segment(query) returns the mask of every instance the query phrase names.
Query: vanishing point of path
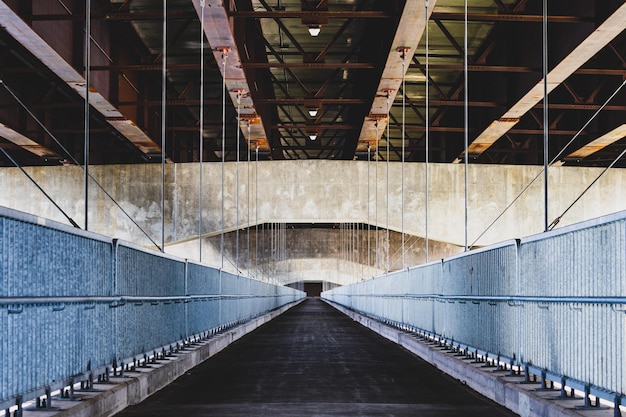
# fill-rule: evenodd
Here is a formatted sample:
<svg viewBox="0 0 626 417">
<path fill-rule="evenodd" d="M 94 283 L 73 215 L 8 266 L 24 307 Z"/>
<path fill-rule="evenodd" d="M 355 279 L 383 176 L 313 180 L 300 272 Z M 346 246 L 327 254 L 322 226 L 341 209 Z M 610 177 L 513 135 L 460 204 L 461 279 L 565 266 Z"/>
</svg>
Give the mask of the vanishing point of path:
<svg viewBox="0 0 626 417">
<path fill-rule="evenodd" d="M 348 318 L 319 299 L 310 298 L 241 339 L 180 378 L 139 405 L 131 407 L 117 415 L 126 417 L 149 416 L 377 416 L 462 416 L 467 417 L 514 416 L 512 412 L 481 396 L 407 351 Z"/>
</svg>

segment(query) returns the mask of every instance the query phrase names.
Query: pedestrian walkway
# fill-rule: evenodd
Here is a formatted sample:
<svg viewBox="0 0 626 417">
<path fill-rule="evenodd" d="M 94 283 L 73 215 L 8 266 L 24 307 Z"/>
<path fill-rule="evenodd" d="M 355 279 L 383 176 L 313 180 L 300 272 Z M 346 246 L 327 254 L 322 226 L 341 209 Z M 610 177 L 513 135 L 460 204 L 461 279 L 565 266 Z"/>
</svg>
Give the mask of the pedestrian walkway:
<svg viewBox="0 0 626 417">
<path fill-rule="evenodd" d="M 183 376 L 139 405 L 128 408 L 119 416 L 406 416 L 511 416 L 515 414 L 485 398 L 400 347 L 357 323 L 317 298 L 310 298 L 233 344 Z"/>
</svg>

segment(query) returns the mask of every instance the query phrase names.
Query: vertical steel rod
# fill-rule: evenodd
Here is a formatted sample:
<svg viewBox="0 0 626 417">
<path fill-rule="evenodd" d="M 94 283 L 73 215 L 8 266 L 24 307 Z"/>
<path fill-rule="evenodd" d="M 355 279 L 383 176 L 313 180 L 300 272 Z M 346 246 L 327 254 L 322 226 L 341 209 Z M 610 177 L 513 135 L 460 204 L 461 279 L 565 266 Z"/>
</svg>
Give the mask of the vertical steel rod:
<svg viewBox="0 0 626 417">
<path fill-rule="evenodd" d="M 259 231 L 258 224 L 258 160 L 259 162 L 258 154 L 259 148 L 257 143 L 255 150 L 255 278 L 258 279 L 258 229 Z"/>
<path fill-rule="evenodd" d="M 425 59 L 426 72 L 425 105 L 426 106 L 425 113 L 425 262 L 429 261 L 429 210 L 429 143 L 430 121 L 429 84 L 430 86 L 429 79 L 430 76 L 429 71 L 429 15 L 428 10 L 429 4 L 428 0 L 425 0 L 425 6 L 426 10 L 425 17 L 426 44 Z"/>
<path fill-rule="evenodd" d="M 250 229 L 251 225 L 250 216 L 250 191 L 251 187 L 250 176 L 250 171 L 251 153 L 250 148 L 247 144 L 246 149 L 247 147 L 247 219 L 247 257 L 248 263 L 247 261 L 248 278 L 252 277 L 251 276 L 250 257 L 251 259 L 250 244 Z M 251 138 L 251 129 L 250 122 L 249 120 L 247 126 L 248 136 L 248 140 L 252 139 Z"/>
<path fill-rule="evenodd" d="M 201 28 L 200 35 L 201 39 L 200 58 L 200 108 L 199 123 L 200 127 L 199 138 L 199 238 L 199 262 L 202 262 L 202 247 L 203 225 L 203 218 L 202 214 L 203 210 L 203 154 L 204 148 L 203 144 L 204 122 L 204 46 L 204 32 L 205 0 L 201 0 Z"/>
<path fill-rule="evenodd" d="M 379 127 L 378 121 L 375 122 L 377 143 L 376 145 L 376 149 L 375 176 L 375 230 L 376 234 L 375 243 L 375 259 L 374 264 L 377 269 L 379 266 L 379 236 L 378 213 L 378 172 L 380 156 L 379 148 L 380 144 Z"/>
<path fill-rule="evenodd" d="M 221 262 L 221 269 L 225 268 L 224 267 L 225 246 L 224 237 L 225 195 L 225 154 L 226 150 L 225 147 L 226 113 L 226 67 L 227 53 L 226 49 L 223 49 L 222 54 L 223 77 L 222 90 L 222 135 L 221 148 L 222 152 L 221 159 L 221 221 L 220 244 Z"/>
<path fill-rule="evenodd" d="M 544 156 L 543 160 L 544 164 L 544 231 L 549 231 L 548 206 L 548 186 L 549 174 L 548 170 L 549 166 L 549 151 L 548 100 L 548 93 L 547 86 L 548 82 L 547 78 L 548 70 L 548 41 L 547 36 L 548 4 L 548 0 L 543 0 L 542 38 L 543 40 L 542 56 L 543 86 L 543 152 Z"/>
<path fill-rule="evenodd" d="M 405 151 L 406 119 L 406 51 L 402 50 L 402 55 L 402 143 L 401 166 L 401 252 L 401 259 L 402 269 L 405 269 L 405 243 L 404 220 L 404 205 L 405 197 L 404 193 L 405 171 Z"/>
<path fill-rule="evenodd" d="M 390 100 L 389 93 L 387 93 L 387 135 L 386 139 L 387 144 L 386 148 L 387 152 L 386 161 L 386 184 L 387 188 L 386 193 L 386 220 L 387 224 L 386 231 L 386 261 L 385 265 L 386 273 L 389 273 L 390 265 L 390 234 L 389 230 L 390 220 L 389 216 L 390 212 L 389 195 L 389 170 L 390 148 Z"/>
<path fill-rule="evenodd" d="M 84 201 L 84 229 L 88 231 L 88 221 L 89 199 L 88 195 L 89 189 L 89 160 L 90 138 L 90 107 L 89 103 L 90 99 L 90 60 L 91 38 L 91 0 L 86 0 L 85 5 L 85 31 L 84 48 L 85 52 L 84 61 L 85 91 L 84 114 Z"/>
<path fill-rule="evenodd" d="M 166 107 L 167 91 L 166 93 L 167 69 L 167 0 L 163 0 L 163 27 L 162 46 L 163 50 L 162 57 L 162 78 L 161 129 L 161 252 L 164 252 L 165 244 L 165 170 L 166 148 Z"/>
<path fill-rule="evenodd" d="M 464 250 L 468 251 L 468 165 L 469 161 L 468 148 L 469 144 L 468 133 L 469 123 L 468 116 L 468 4 L 467 0 L 464 0 L 464 183 Z"/>
<path fill-rule="evenodd" d="M 236 244 L 236 258 L 235 263 L 237 275 L 240 275 L 239 268 L 239 208 L 239 175 L 240 153 L 240 148 L 239 144 L 240 138 L 240 125 L 241 99 L 242 92 L 238 90 L 237 95 L 237 110 L 236 145 L 236 171 L 235 194 L 236 228 L 235 226 Z"/>
<path fill-rule="evenodd" d="M 368 264 L 368 275 L 370 275 L 371 265 L 371 248 L 370 241 L 371 243 L 370 230 L 370 174 L 371 152 L 371 144 L 368 143 L 368 152 L 367 179 L 368 177 L 367 186 L 367 191 L 368 189 L 367 196 L 367 248 L 368 256 L 367 260 Z"/>
</svg>

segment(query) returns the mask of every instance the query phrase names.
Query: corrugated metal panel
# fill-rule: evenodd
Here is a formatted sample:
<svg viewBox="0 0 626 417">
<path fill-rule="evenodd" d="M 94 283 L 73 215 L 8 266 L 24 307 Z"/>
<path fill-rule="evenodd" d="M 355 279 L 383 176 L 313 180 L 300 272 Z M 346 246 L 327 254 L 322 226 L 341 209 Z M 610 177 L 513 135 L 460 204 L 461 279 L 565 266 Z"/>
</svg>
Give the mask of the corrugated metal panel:
<svg viewBox="0 0 626 417">
<path fill-rule="evenodd" d="M 289 288 L 260 283 L 118 241 L 114 242 L 100 236 L 0 207 L 0 352 L 0 409 L 14 405 L 17 397 L 27 400 L 43 394 L 46 387 L 56 389 L 65 387 L 73 380 L 85 380 L 89 371 L 101 375 L 107 367 L 151 354 L 162 347 L 177 343 L 204 332 L 226 328 L 304 297 L 304 293 Z"/>
<path fill-rule="evenodd" d="M 626 342 L 626 212 L 614 215 L 521 240 L 519 244 L 512 241 L 455 256 L 436 263 L 349 286 L 337 288 L 322 294 L 324 298 L 403 328 L 418 329 L 481 351 L 503 356 L 545 371 L 600 388 L 608 400 L 626 390 L 626 366 L 622 349 Z"/>
</svg>

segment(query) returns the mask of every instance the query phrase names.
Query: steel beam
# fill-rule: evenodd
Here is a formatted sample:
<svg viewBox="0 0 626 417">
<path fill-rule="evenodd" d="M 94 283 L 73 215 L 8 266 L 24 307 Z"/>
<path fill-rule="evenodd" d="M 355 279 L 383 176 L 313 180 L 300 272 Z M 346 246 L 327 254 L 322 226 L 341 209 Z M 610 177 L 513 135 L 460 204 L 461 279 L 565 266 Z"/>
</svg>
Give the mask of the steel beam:
<svg viewBox="0 0 626 417">
<path fill-rule="evenodd" d="M 271 129 L 296 129 L 309 130 L 313 128 L 317 130 L 354 130 L 355 126 L 344 124 L 343 123 L 339 124 L 301 124 L 296 123 L 292 124 L 279 124 L 270 126 Z"/>
<path fill-rule="evenodd" d="M 578 161 L 587 157 L 626 137 L 626 124 L 623 124 L 618 127 L 585 145 L 566 156 L 563 160 L 555 162 L 553 165 L 558 166 L 562 165 L 569 160 L 574 160 Z"/>
<path fill-rule="evenodd" d="M 246 68 L 306 68 L 329 69 L 372 69 L 376 66 L 372 63 L 365 63 L 335 62 L 331 63 L 313 62 L 270 62 L 266 63 L 258 62 L 247 62 L 242 65 Z"/>
<path fill-rule="evenodd" d="M 304 106 L 307 99 L 303 98 L 264 98 L 255 100 L 259 103 L 278 104 L 293 105 L 297 105 Z M 365 100 L 360 98 L 325 98 L 317 100 L 324 105 L 356 105 L 365 103 Z"/>
<path fill-rule="evenodd" d="M 621 6 L 555 67 L 547 74 L 547 90 L 548 94 L 561 84 L 579 68 L 622 32 L 626 27 L 626 3 Z M 543 100 L 544 80 L 542 79 L 525 95 L 504 114 L 498 119 L 493 121 L 469 146 L 467 151 L 469 155 L 477 156 L 483 153 L 514 126 L 518 123 L 521 117 Z M 453 162 L 462 162 L 462 155 Z"/>
<path fill-rule="evenodd" d="M 163 17 L 161 12 L 112 12 L 104 14 L 98 13 L 93 13 L 92 18 L 96 20 L 123 21 L 131 21 L 162 20 Z M 31 16 L 32 21 L 58 21 L 81 20 L 85 17 L 78 14 L 35 14 Z M 167 15 L 168 20 L 178 19 L 182 20 L 195 19 L 196 16 L 193 12 L 170 10 Z"/>
<path fill-rule="evenodd" d="M 204 15 L 200 0 L 191 0 L 199 19 L 204 19 L 204 31 L 218 67 L 225 80 L 226 88 L 233 104 L 237 108 L 237 99 L 240 99 L 241 118 L 239 122 L 239 127 L 243 136 L 247 142 L 250 149 L 255 150 L 258 144 L 260 152 L 272 151 L 262 121 L 258 116 L 250 93 L 251 89 L 247 81 L 240 56 L 231 26 L 230 18 L 224 2 L 220 0 L 205 0 Z M 223 54 L 227 55 L 225 69 L 223 63 Z M 250 129 L 248 135 L 248 125 Z"/>
<path fill-rule="evenodd" d="M 68 63 L 57 53 L 30 27 L 2 1 L 0 1 L 0 26 L 37 59 L 84 99 L 86 95 L 85 79 Z M 143 154 L 160 154 L 161 148 L 132 121 L 127 119 L 97 91 L 90 87 L 89 94 L 89 103 L 93 109 L 101 115 L 107 123 L 137 147 Z"/>
<path fill-rule="evenodd" d="M 35 141 L 34 141 L 9 127 L 7 125 L 0 123 L 0 136 L 8 141 L 13 143 L 23 149 L 43 159 L 49 158 L 52 159 L 63 159 L 60 155 Z"/>
<path fill-rule="evenodd" d="M 425 0 L 407 0 L 395 34 L 377 90 L 376 96 L 373 101 L 368 117 L 364 119 L 358 140 L 358 142 L 369 142 L 374 152 L 389 120 L 379 117 L 387 114 L 387 93 L 389 96 L 390 108 L 401 85 L 403 75 L 402 58 L 398 48 L 406 48 L 405 73 L 408 69 L 414 52 L 418 45 L 424 31 L 428 19 L 425 15 Z M 429 0 L 429 13 L 431 13 L 436 4 L 436 0 Z M 378 137 L 376 134 L 378 129 Z"/>
<path fill-rule="evenodd" d="M 275 19 L 292 18 L 308 18 L 312 17 L 344 19 L 361 18 L 365 18 L 369 19 L 374 18 L 388 18 L 393 16 L 389 12 L 381 11 L 313 11 L 292 10 L 288 11 L 229 11 L 227 15 L 238 18 L 271 18 Z"/>
<path fill-rule="evenodd" d="M 482 72 L 511 73 L 540 73 L 542 68 L 537 68 L 518 66 L 492 65 L 481 65 L 471 64 L 467 66 L 469 72 Z M 626 78 L 626 69 L 596 68 L 579 68 L 574 73 L 578 75 L 591 75 L 614 76 L 620 76 Z M 438 70 L 463 71 L 464 69 L 463 65 L 451 64 L 429 64 L 430 70 Z M 425 65 L 421 64 L 411 64 L 410 68 L 416 68 L 421 70 L 425 70 Z"/>
<path fill-rule="evenodd" d="M 467 17 L 468 21 L 481 22 L 500 22 L 504 21 L 511 22 L 542 22 L 544 16 L 540 15 L 512 14 L 475 13 L 468 13 Z M 573 16 L 548 16 L 548 23 L 570 23 L 593 22 L 592 18 Z M 465 16 L 464 13 L 458 13 L 436 12 L 431 15 L 432 20 L 459 21 L 464 21 Z"/>
</svg>

